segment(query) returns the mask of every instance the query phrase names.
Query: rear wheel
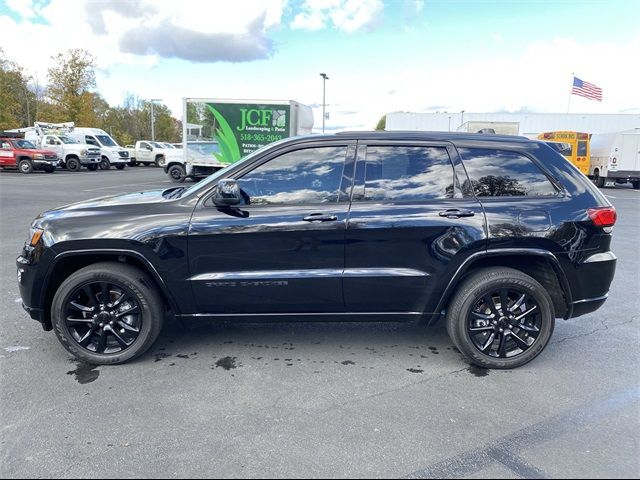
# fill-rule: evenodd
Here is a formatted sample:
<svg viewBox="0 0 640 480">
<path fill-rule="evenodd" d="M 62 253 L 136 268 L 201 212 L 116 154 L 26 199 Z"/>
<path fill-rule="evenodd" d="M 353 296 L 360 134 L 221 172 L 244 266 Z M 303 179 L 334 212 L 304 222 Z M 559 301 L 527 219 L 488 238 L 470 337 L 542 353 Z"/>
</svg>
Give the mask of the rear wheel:
<svg viewBox="0 0 640 480">
<path fill-rule="evenodd" d="M 145 353 L 156 340 L 161 330 L 163 321 L 163 303 L 152 279 L 142 271 L 129 265 L 114 263 L 99 263 L 81 269 L 67 278 L 59 288 L 54 297 L 51 309 L 52 320 L 55 332 L 59 340 L 65 348 L 79 359 L 91 364 L 115 364 L 125 362 Z"/>
<path fill-rule="evenodd" d="M 123 170 L 125 168 L 125 164 L 118 164 L 114 167 L 119 170 Z"/>
<path fill-rule="evenodd" d="M 601 177 L 600 177 L 598 168 L 594 172 L 593 183 L 599 188 L 603 188 L 605 184 L 605 178 Z"/>
<path fill-rule="evenodd" d="M 110 165 L 110 161 L 105 157 L 102 157 L 102 159 L 99 165 L 100 169 L 102 170 L 106 170 L 110 169 L 111 163 Z"/>
<path fill-rule="evenodd" d="M 31 161 L 32 160 L 24 159 L 18 163 L 18 168 L 21 173 L 25 174 L 29 174 L 33 172 L 33 165 Z"/>
<path fill-rule="evenodd" d="M 539 355 L 548 343 L 555 325 L 555 313 L 551 299 L 544 287 L 531 277 L 517 270 L 508 268 L 487 268 L 474 273 L 461 284 L 449 306 L 446 317 L 447 329 L 453 342 L 470 363 L 486 368 L 501 369 L 516 368 L 529 362 Z"/>
<path fill-rule="evenodd" d="M 80 170 L 81 169 L 81 165 L 79 161 L 75 158 L 70 158 L 66 160 L 66 166 L 69 171 L 76 172 Z"/>
<path fill-rule="evenodd" d="M 157 167 L 161 167 L 164 160 L 164 156 L 162 155 L 160 155 L 156 157 L 154 165 Z"/>
<path fill-rule="evenodd" d="M 168 170 L 168 174 L 171 180 L 176 183 L 183 183 L 186 177 L 186 171 L 182 165 L 177 164 L 171 166 Z"/>
</svg>

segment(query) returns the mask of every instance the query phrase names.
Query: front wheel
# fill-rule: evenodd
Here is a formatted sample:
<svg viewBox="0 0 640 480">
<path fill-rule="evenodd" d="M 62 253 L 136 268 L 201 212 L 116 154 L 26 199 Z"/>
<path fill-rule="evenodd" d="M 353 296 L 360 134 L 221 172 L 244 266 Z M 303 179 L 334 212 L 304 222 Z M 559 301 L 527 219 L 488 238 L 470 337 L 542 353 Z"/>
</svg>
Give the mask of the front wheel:
<svg viewBox="0 0 640 480">
<path fill-rule="evenodd" d="M 73 158 L 69 158 L 66 162 L 66 166 L 68 170 L 72 172 L 76 172 L 80 171 L 81 167 L 80 163 L 77 159 Z"/>
<path fill-rule="evenodd" d="M 116 169 L 121 170 L 122 170 L 126 167 L 125 166 L 124 164 L 117 164 L 116 167 Z"/>
<path fill-rule="evenodd" d="M 62 345 L 71 353 L 79 359 L 90 364 L 99 365 L 123 363 L 142 354 L 150 348 L 157 338 L 161 330 L 163 321 L 163 303 L 152 279 L 144 272 L 130 265 L 108 262 L 91 265 L 79 270 L 70 276 L 61 284 L 54 297 L 51 309 L 51 316 L 55 333 Z"/>
<path fill-rule="evenodd" d="M 168 174 L 171 180 L 176 183 L 183 183 L 186 177 L 186 173 L 185 168 L 181 165 L 177 164 L 171 166 L 168 170 Z"/>
<path fill-rule="evenodd" d="M 99 165 L 100 169 L 103 170 L 109 170 L 111 165 L 109 160 L 105 157 L 103 157 Z"/>
<path fill-rule="evenodd" d="M 20 172 L 24 174 L 29 174 L 33 172 L 33 165 L 31 161 L 27 159 L 24 159 L 19 162 L 18 167 Z"/>
<path fill-rule="evenodd" d="M 545 288 L 533 278 L 517 270 L 508 268 L 487 268 L 474 273 L 463 282 L 450 303 L 446 318 L 447 329 L 453 342 L 470 363 L 486 368 L 499 369 L 507 369 L 519 367 L 531 361 L 541 353 L 548 343 L 555 325 L 555 314 L 552 301 Z"/>
</svg>

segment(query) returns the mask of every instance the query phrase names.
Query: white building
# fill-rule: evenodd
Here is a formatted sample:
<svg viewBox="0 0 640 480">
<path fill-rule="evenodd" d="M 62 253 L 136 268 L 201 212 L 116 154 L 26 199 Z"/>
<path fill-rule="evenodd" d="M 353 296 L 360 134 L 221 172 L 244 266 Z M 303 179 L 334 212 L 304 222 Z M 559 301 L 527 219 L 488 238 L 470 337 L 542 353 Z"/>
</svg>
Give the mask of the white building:
<svg viewBox="0 0 640 480">
<path fill-rule="evenodd" d="M 527 136 L 532 138 L 543 132 L 554 131 L 575 131 L 589 133 L 604 133 L 615 132 L 640 128 L 640 114 L 611 114 L 573 113 L 567 114 L 557 113 L 428 113 L 395 112 L 387 114 L 386 122 L 386 130 L 455 131 L 465 122 L 514 122 L 519 123 L 519 135 Z"/>
</svg>

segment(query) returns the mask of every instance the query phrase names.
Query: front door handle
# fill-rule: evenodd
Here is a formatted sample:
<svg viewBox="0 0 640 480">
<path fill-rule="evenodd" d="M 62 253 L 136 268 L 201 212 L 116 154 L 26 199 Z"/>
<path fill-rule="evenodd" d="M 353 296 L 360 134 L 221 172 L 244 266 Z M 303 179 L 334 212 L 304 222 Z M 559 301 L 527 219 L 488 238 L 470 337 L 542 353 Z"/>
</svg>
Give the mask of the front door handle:
<svg viewBox="0 0 640 480">
<path fill-rule="evenodd" d="M 475 215 L 475 212 L 470 210 L 450 209 L 440 212 L 439 211 L 439 216 L 449 218 L 471 217 Z"/>
<path fill-rule="evenodd" d="M 329 215 L 320 213 L 315 213 L 304 217 L 303 220 L 309 222 L 324 222 L 335 221 L 337 220 L 337 216 L 333 215 Z"/>
</svg>

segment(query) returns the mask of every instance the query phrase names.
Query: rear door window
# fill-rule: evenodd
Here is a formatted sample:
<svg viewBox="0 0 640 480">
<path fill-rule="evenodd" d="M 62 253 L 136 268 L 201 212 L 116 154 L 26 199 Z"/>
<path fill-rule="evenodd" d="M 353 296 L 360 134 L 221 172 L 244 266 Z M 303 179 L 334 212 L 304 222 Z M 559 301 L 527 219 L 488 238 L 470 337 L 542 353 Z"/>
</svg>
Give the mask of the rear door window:
<svg viewBox="0 0 640 480">
<path fill-rule="evenodd" d="M 468 191 L 470 186 L 477 197 L 513 196 L 552 196 L 557 195 L 557 191 L 551 182 L 536 164 L 526 156 L 516 152 L 503 150 L 483 148 L 458 148 L 469 178 L 471 185 L 466 180 L 463 190 Z"/>
<path fill-rule="evenodd" d="M 417 201 L 452 198 L 453 194 L 454 174 L 452 163 L 445 147 L 411 146 L 374 146 L 370 145 L 366 148 L 364 192 L 354 192 L 353 201 Z"/>
</svg>

